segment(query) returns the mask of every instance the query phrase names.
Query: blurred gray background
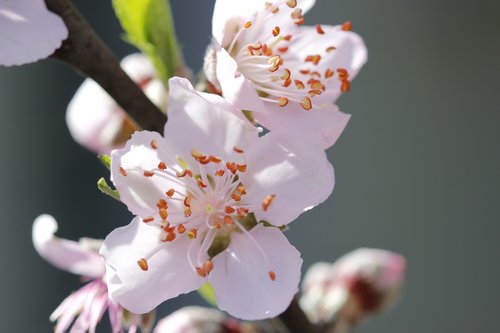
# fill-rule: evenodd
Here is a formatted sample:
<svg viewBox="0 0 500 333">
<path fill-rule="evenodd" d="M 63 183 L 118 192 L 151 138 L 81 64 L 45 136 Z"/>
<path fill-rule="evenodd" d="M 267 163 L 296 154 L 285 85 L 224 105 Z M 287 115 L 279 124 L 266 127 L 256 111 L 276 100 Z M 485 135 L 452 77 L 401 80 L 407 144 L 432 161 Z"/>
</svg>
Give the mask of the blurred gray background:
<svg viewBox="0 0 500 333">
<path fill-rule="evenodd" d="M 319 259 L 331 261 L 346 252 L 362 246 L 377 247 L 400 252 L 408 258 L 409 268 L 406 290 L 398 306 L 391 311 L 362 323 L 356 333 L 498 332 L 500 303 L 499 234 L 500 144 L 500 2 L 484 0 L 387 0 L 373 1 L 351 0 L 317 0 L 317 4 L 306 17 L 306 23 L 338 24 L 352 19 L 355 31 L 364 37 L 369 50 L 369 62 L 353 83 L 352 91 L 340 99 L 341 108 L 354 116 L 341 139 L 328 153 L 336 169 L 337 182 L 334 194 L 327 202 L 292 224 L 288 237 L 302 253 L 306 268 Z M 65 108 L 82 79 L 68 68 L 52 60 L 18 68 L 0 68 L 0 210 L 2 214 L 0 238 L 0 304 L 1 332 L 51 332 L 48 315 L 69 293 L 80 285 L 77 277 L 53 268 L 38 256 L 31 244 L 31 222 L 40 213 L 54 214 L 60 225 L 59 236 L 74 239 L 84 236 L 102 238 L 114 228 L 129 223 L 130 216 L 125 207 L 96 191 L 95 180 L 108 174 L 94 156 L 72 141 L 64 122 Z M 195 71 L 200 68 L 205 47 L 209 40 L 212 1 L 172 0 L 177 29 L 187 62 Z M 76 5 L 120 58 L 132 52 L 132 48 L 119 39 L 120 28 L 112 12 L 109 0 L 75 0 Z M 183 305 L 204 302 L 195 293 L 164 303 L 160 313 L 165 314 Z"/>
</svg>

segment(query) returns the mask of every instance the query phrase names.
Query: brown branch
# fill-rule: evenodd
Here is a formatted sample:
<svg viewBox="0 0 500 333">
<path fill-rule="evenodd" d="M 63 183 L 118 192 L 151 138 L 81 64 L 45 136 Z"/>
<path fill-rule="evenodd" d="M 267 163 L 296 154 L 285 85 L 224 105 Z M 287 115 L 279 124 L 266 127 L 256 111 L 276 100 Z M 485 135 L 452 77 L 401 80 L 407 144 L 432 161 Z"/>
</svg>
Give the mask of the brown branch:
<svg viewBox="0 0 500 333">
<path fill-rule="evenodd" d="M 299 306 L 297 298 L 294 298 L 288 308 L 279 317 L 290 333 L 318 333 L 318 328 L 313 324 L 309 321 L 305 314 Z"/>
<path fill-rule="evenodd" d="M 121 68 L 117 59 L 89 25 L 68 0 L 45 0 L 48 9 L 62 17 L 69 31 L 69 36 L 52 56 L 72 66 L 80 72 L 96 81 L 124 110 L 141 128 L 162 133 L 167 117 L 146 97 L 142 91 L 128 76 Z"/>
</svg>

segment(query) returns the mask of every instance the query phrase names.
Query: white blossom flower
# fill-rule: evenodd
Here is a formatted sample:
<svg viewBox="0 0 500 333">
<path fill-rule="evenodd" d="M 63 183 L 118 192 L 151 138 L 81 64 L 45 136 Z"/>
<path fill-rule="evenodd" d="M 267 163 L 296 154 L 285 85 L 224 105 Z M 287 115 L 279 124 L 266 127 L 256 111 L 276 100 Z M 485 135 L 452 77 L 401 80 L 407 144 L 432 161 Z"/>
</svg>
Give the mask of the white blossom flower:
<svg viewBox="0 0 500 333">
<path fill-rule="evenodd" d="M 167 316 L 159 321 L 154 329 L 154 333 L 203 333 L 240 332 L 238 329 L 239 323 L 235 320 L 230 318 L 223 313 L 215 309 L 195 306 L 188 306 L 180 309 Z"/>
<path fill-rule="evenodd" d="M 347 124 L 350 116 L 341 112 L 334 103 L 341 93 L 349 90 L 351 82 L 367 59 L 366 48 L 361 38 L 350 30 L 351 24 L 348 22 L 340 26 L 301 26 L 304 22 L 303 16 L 314 4 L 315 0 L 252 0 L 216 0 L 213 17 L 213 47 L 209 50 L 205 59 L 205 68 L 206 76 L 214 86 L 219 88 L 224 96 L 241 110 L 252 111 L 252 118 L 271 131 L 280 128 L 302 135 L 326 148 L 334 144 Z"/>
<path fill-rule="evenodd" d="M 20 65 L 37 61 L 47 57 L 55 51 L 68 36 L 68 31 L 61 18 L 47 9 L 44 0 L 0 0 L 0 64 L 5 66 Z"/>
<path fill-rule="evenodd" d="M 209 282 L 214 290 L 218 306 L 233 316 L 244 319 L 259 319 L 273 317 L 284 311 L 297 291 L 302 260 L 298 251 L 291 245 L 278 227 L 290 223 L 303 212 L 325 200 L 332 191 L 334 182 L 333 169 L 322 148 L 285 132 L 275 131 L 259 138 L 256 127 L 233 114 L 242 114 L 220 96 L 195 92 L 187 80 L 173 77 L 170 81 L 169 118 L 164 135 L 146 131 L 136 133 L 123 149 L 112 152 L 111 175 L 122 200 L 136 217 L 130 225 L 115 230 L 105 239 L 101 252 L 107 264 L 108 285 L 111 298 L 133 312 L 142 313 L 149 311 L 165 300 L 199 288 L 204 282 Z"/>
</svg>

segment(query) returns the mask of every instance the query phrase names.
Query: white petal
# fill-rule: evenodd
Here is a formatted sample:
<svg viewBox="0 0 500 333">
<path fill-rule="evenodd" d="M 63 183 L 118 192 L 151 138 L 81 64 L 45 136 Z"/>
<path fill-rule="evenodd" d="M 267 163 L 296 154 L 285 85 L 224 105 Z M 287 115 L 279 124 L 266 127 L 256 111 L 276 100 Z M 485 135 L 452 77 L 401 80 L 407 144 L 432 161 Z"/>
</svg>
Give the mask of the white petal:
<svg viewBox="0 0 500 333">
<path fill-rule="evenodd" d="M 172 181 L 172 177 L 168 178 L 161 176 L 161 172 L 157 172 L 151 177 L 146 177 L 143 171 L 152 171 L 158 168 L 159 162 L 165 162 L 169 169 L 181 171 L 175 158 L 175 154 L 170 152 L 170 148 L 160 134 L 154 132 L 143 131 L 135 133 L 123 149 L 113 151 L 111 155 L 111 178 L 120 194 L 121 201 L 125 203 L 130 211 L 134 214 L 146 218 L 158 211 L 157 204 L 159 200 L 166 198 L 165 192 L 171 188 L 173 188 L 185 194 L 184 186 L 182 184 Z M 157 149 L 153 149 L 152 142 L 157 145 Z M 126 171 L 125 176 L 121 168 Z"/>
<path fill-rule="evenodd" d="M 170 93 L 169 100 L 169 120 L 165 127 L 165 139 L 173 149 L 187 160 L 191 158 L 191 149 L 197 149 L 206 155 L 216 155 L 226 160 L 231 158 L 234 154 L 233 150 L 235 146 L 245 148 L 258 140 L 258 130 L 252 125 L 241 117 L 241 112 L 221 97 L 213 94 L 200 93 L 194 90 L 188 80 L 176 77 L 169 80 Z"/>
<path fill-rule="evenodd" d="M 293 134 L 302 136 L 326 149 L 332 146 L 338 139 L 347 125 L 351 116 L 340 111 L 336 105 L 332 104 L 326 104 L 322 109 L 314 109 L 307 111 L 298 106 L 294 108 L 290 107 L 283 108 L 269 103 L 266 107 L 268 112 L 262 113 L 254 113 L 254 118 L 263 126 L 272 131 L 276 129 L 280 129 L 285 130 Z"/>
<path fill-rule="evenodd" d="M 20 65 L 36 61 L 48 57 L 60 46 L 62 41 L 67 38 L 68 32 L 61 18 L 48 10 L 47 9 L 43 0 L 17 0 L 13 1 L 5 0 L 0 0 L 0 65 L 10 66 L 15 65 Z"/>
<path fill-rule="evenodd" d="M 265 198 L 269 195 L 275 195 L 274 199 L 266 211 L 256 209 L 255 214 L 257 220 L 265 220 L 276 226 L 285 225 L 293 221 L 303 212 L 308 210 L 326 200 L 334 189 L 334 176 L 333 167 L 329 162 L 323 149 L 296 135 L 277 130 L 269 133 L 260 139 L 259 143 L 250 150 L 247 155 L 247 168 L 248 172 L 241 174 L 242 182 L 248 190 L 245 198 L 248 203 L 260 206 Z"/>
<path fill-rule="evenodd" d="M 44 214 L 36 218 L 33 224 L 32 233 L 32 238 L 34 246 L 37 251 L 43 258 L 56 267 L 78 275 L 96 278 L 104 275 L 104 264 L 97 252 L 88 249 L 77 242 L 59 238 L 54 236 L 58 228 L 57 222 L 52 216 Z"/>
<path fill-rule="evenodd" d="M 288 241 L 279 229 L 272 227 L 265 227 L 259 224 L 249 232 L 265 254 L 267 258 L 266 260 L 247 235 L 240 233 L 233 233 L 231 243 L 228 248 L 213 259 L 214 268 L 209 277 L 209 281 L 214 289 L 218 306 L 222 310 L 226 311 L 232 316 L 246 320 L 256 320 L 275 317 L 281 313 L 287 308 L 298 289 L 302 260 L 298 251 Z M 276 278 L 273 282 L 269 275 L 271 270 L 276 274 Z"/>
<path fill-rule="evenodd" d="M 149 312 L 161 303 L 166 300 L 199 288 L 204 281 L 191 268 L 187 259 L 187 252 L 191 241 L 186 238 L 178 238 L 173 242 L 166 244 L 148 260 L 148 271 L 142 271 L 137 262 L 160 244 L 160 229 L 141 222 L 139 218 L 136 218 L 127 226 L 116 229 L 107 236 L 100 251 L 106 262 L 106 279 L 111 299 L 132 312 L 139 314 Z"/>
<path fill-rule="evenodd" d="M 135 82 L 140 83 L 144 80 L 152 79 L 155 75 L 155 70 L 152 63 L 147 56 L 141 53 L 136 53 L 128 55 L 121 60 L 120 65 L 123 69 Z"/>
</svg>

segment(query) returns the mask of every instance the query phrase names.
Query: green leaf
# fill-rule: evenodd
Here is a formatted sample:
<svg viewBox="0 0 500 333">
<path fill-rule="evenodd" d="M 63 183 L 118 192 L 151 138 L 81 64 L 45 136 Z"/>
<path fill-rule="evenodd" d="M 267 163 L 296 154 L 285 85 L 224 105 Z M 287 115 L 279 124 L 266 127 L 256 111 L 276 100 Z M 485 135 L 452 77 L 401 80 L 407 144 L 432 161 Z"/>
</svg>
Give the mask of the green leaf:
<svg viewBox="0 0 500 333">
<path fill-rule="evenodd" d="M 113 0 L 113 6 L 116 14 L 122 26 L 126 33 L 126 40 L 137 47 L 150 58 L 164 84 L 168 83 L 168 79 L 174 75 L 176 69 L 180 64 L 181 60 L 180 49 L 176 37 L 169 2 L 168 0 Z"/>
<path fill-rule="evenodd" d="M 100 191 L 105 194 L 109 196 L 118 201 L 120 201 L 120 195 L 118 191 L 111 188 L 108 184 L 104 178 L 100 178 L 97 183 L 97 186 Z"/>
<path fill-rule="evenodd" d="M 110 166 L 111 160 L 109 155 L 103 154 L 102 155 L 98 155 L 98 158 L 103 165 L 109 170 L 110 170 Z"/>
<path fill-rule="evenodd" d="M 217 306 L 215 296 L 214 290 L 213 289 L 209 283 L 205 283 L 202 287 L 198 289 L 198 293 L 211 305 L 215 307 Z"/>
</svg>

